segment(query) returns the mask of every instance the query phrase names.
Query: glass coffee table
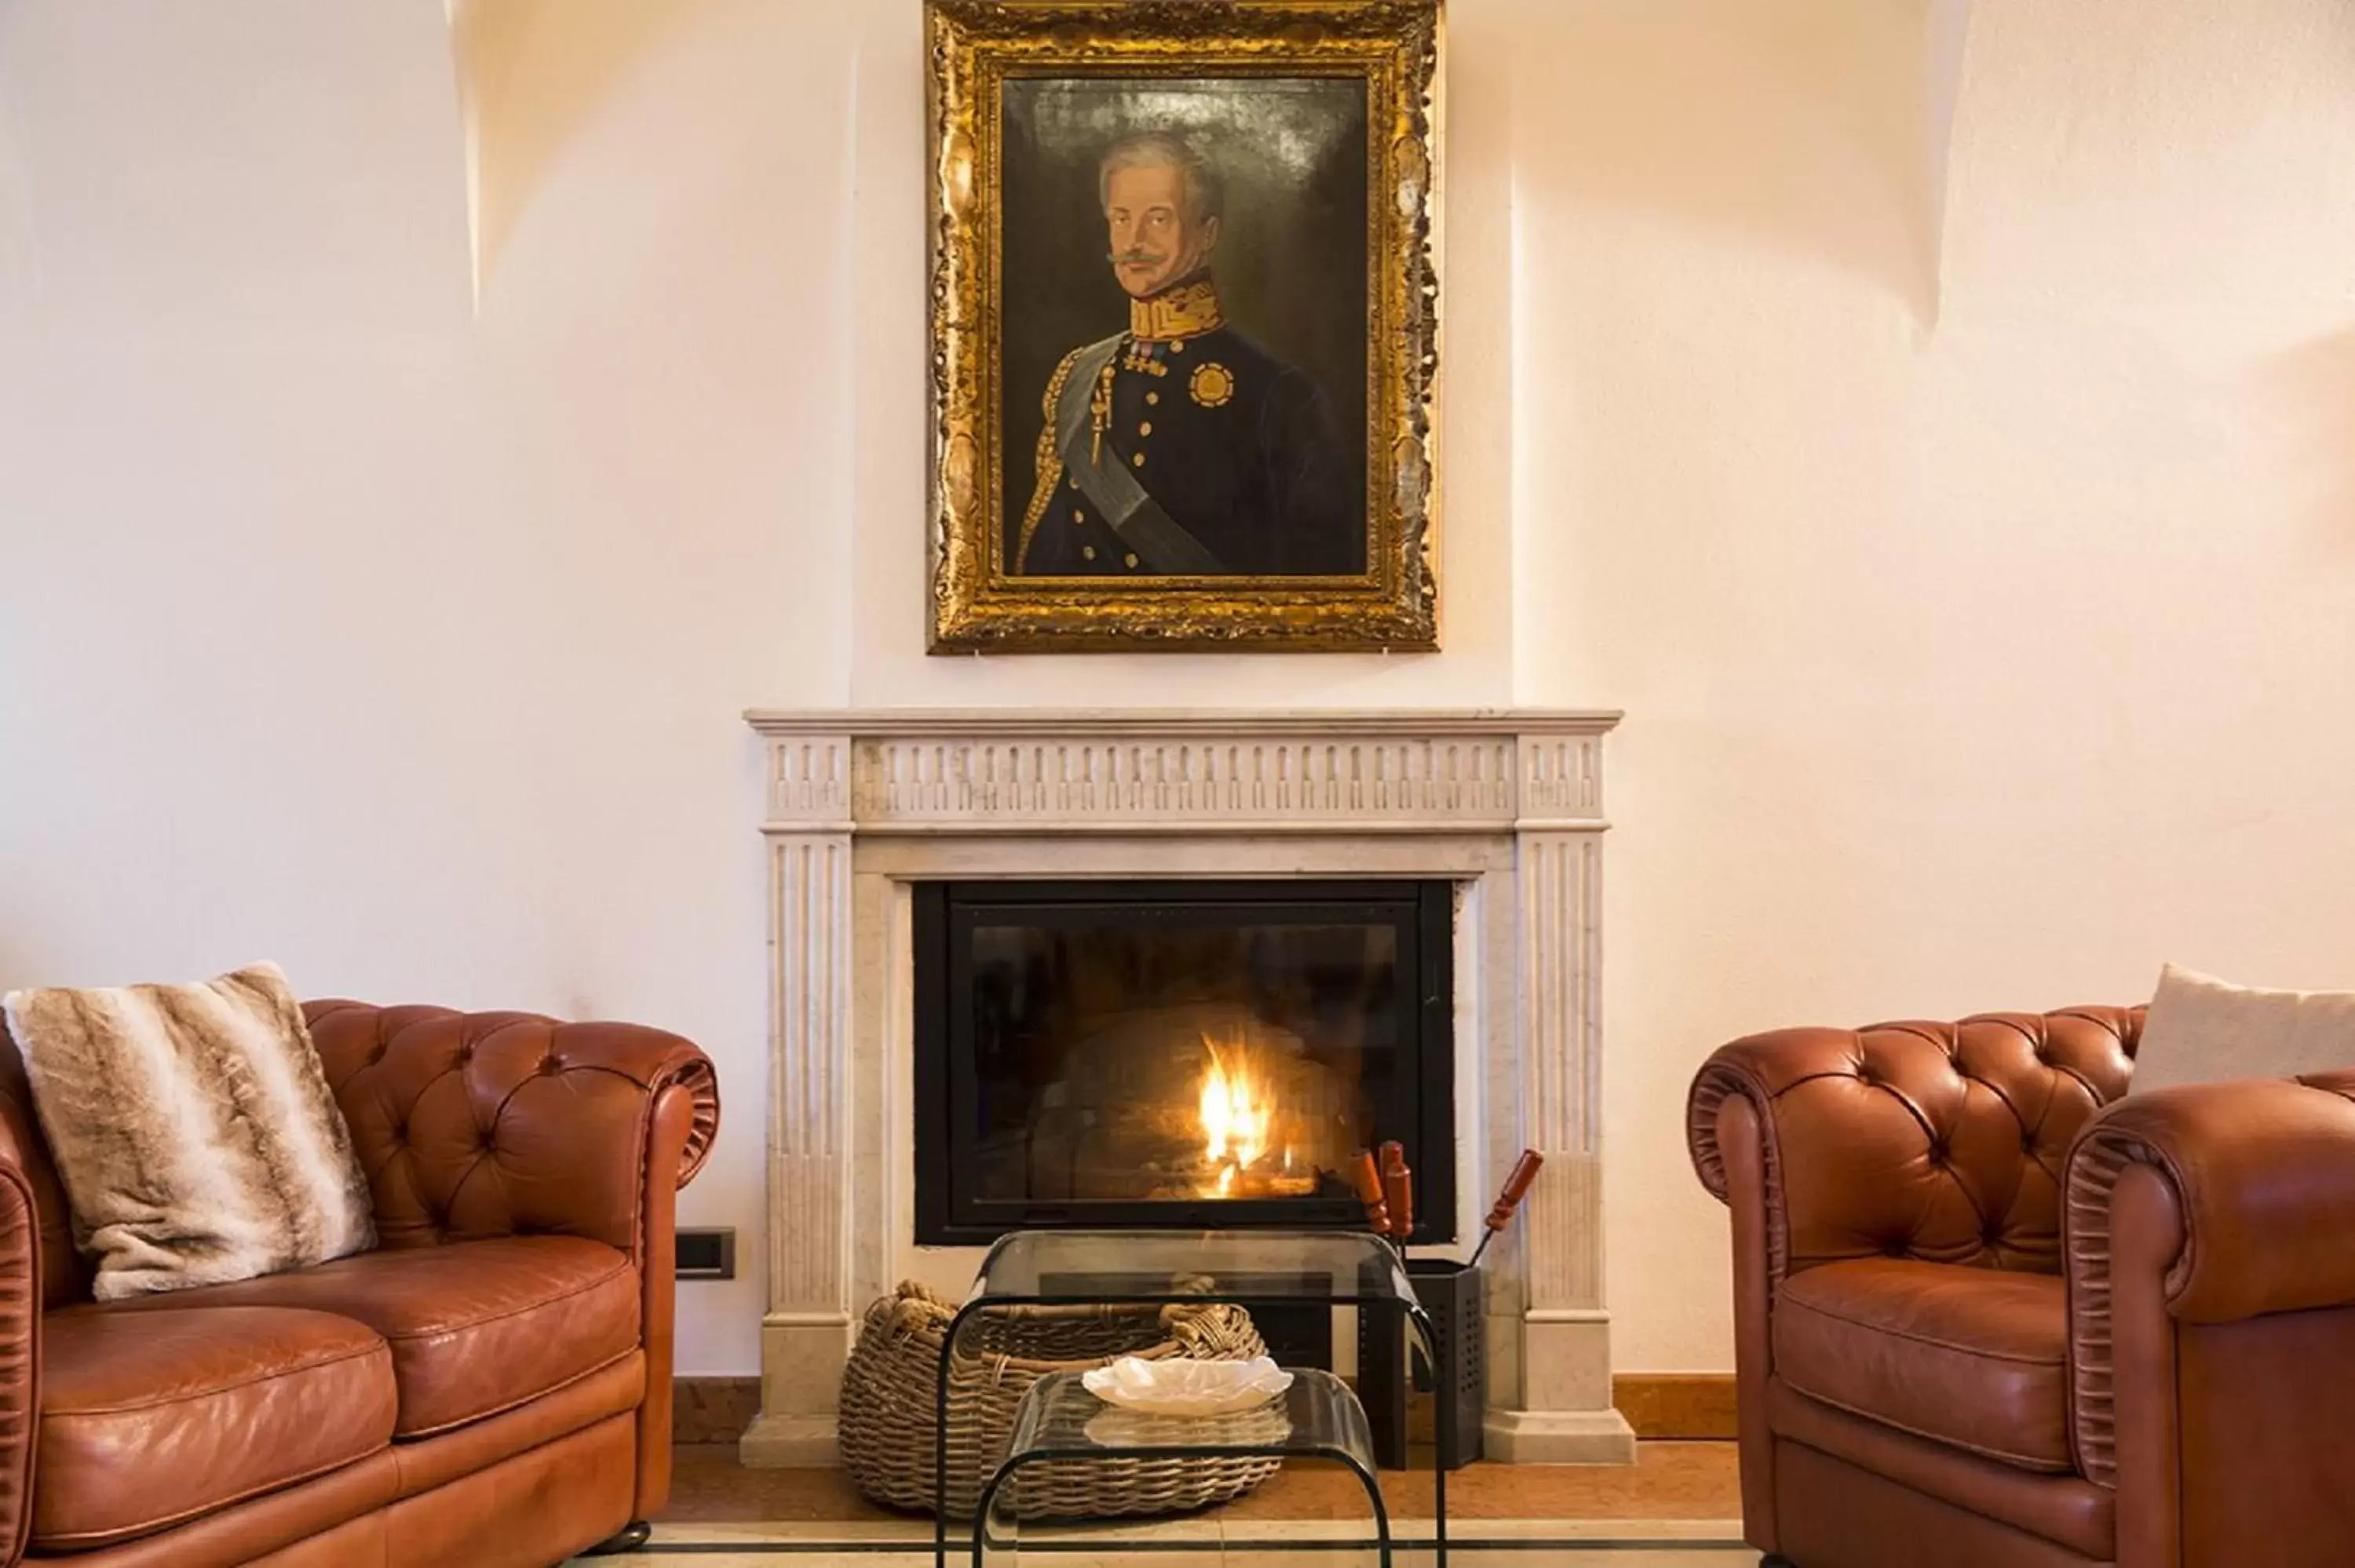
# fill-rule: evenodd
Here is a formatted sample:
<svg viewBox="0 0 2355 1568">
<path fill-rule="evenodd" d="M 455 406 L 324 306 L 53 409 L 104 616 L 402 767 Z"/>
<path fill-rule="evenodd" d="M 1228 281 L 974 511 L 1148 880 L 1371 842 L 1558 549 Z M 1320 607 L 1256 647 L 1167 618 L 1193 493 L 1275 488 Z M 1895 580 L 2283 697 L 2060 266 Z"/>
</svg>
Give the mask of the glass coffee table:
<svg viewBox="0 0 2355 1568">
<path fill-rule="evenodd" d="M 951 1358 L 966 1321 L 989 1308 L 1030 1305 L 1162 1305 L 1199 1301 L 1272 1305 L 1314 1302 L 1394 1313 L 1413 1326 L 1428 1355 L 1435 1352 L 1435 1333 L 1394 1248 L 1372 1233 L 1276 1231 L 1141 1232 L 1057 1230 L 1011 1232 L 993 1245 L 943 1339 L 937 1372 L 934 1496 L 947 1499 Z M 1319 1457 L 1337 1460 L 1358 1474 L 1372 1502 L 1381 1563 L 1391 1562 L 1388 1516 L 1377 1483 L 1366 1416 L 1354 1393 L 1331 1372 L 1293 1368 L 1295 1383 L 1259 1426 L 1236 1426 L 1237 1417 L 1104 1421 L 1106 1414 L 1128 1417 L 1085 1391 L 1076 1373 L 1052 1373 L 1034 1386 L 1018 1410 L 1007 1457 L 986 1480 L 973 1517 L 973 1568 L 996 1542 L 987 1534 L 993 1499 L 1025 1464 L 1124 1458 Z M 1435 1562 L 1447 1562 L 1444 1454 L 1454 1448 L 1454 1401 L 1436 1400 L 1440 1438 L 1433 1454 Z M 947 1509 L 935 1509 L 935 1562 L 942 1568 L 949 1562 Z"/>
</svg>

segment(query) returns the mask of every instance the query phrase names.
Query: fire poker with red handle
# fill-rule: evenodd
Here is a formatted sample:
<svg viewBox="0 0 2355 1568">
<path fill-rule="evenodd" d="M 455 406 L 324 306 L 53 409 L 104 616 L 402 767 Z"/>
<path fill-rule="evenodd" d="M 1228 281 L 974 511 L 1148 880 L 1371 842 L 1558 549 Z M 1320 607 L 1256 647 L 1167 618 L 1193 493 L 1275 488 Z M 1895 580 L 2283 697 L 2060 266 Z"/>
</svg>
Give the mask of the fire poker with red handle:
<svg viewBox="0 0 2355 1568">
<path fill-rule="evenodd" d="M 1369 1228 L 1377 1234 L 1387 1236 L 1391 1234 L 1391 1223 L 1381 1180 L 1377 1169 L 1375 1156 L 1371 1151 L 1360 1150 L 1351 1171 L 1352 1181 L 1363 1205 Z"/>
<path fill-rule="evenodd" d="M 1393 1234 L 1403 1246 L 1412 1234 L 1414 1220 L 1412 1173 L 1406 1161 L 1402 1144 L 1394 1140 L 1382 1143 L 1382 1180 Z"/>
<path fill-rule="evenodd" d="M 1534 1150 L 1525 1150 L 1509 1174 L 1485 1222 L 1486 1233 L 1466 1266 L 1476 1266 L 1489 1244 L 1510 1223 L 1533 1183 L 1543 1163 L 1543 1156 Z"/>
</svg>

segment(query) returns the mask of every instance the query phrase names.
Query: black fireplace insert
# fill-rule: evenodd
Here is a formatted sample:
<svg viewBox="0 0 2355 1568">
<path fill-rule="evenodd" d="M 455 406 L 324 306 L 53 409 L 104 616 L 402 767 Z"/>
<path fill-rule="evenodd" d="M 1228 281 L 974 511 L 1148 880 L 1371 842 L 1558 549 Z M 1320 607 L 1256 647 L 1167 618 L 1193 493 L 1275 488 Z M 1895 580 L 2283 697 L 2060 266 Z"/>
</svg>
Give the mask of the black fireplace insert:
<svg viewBox="0 0 2355 1568">
<path fill-rule="evenodd" d="M 1395 1139 L 1416 1172 L 1416 1242 L 1454 1239 L 1453 885 L 1437 882 L 1292 881 L 925 883 L 913 889 L 917 1240 L 927 1245 L 984 1242 L 1021 1226 L 1163 1227 L 1358 1225 L 1364 1218 L 1346 1173 L 1359 1150 Z"/>
</svg>

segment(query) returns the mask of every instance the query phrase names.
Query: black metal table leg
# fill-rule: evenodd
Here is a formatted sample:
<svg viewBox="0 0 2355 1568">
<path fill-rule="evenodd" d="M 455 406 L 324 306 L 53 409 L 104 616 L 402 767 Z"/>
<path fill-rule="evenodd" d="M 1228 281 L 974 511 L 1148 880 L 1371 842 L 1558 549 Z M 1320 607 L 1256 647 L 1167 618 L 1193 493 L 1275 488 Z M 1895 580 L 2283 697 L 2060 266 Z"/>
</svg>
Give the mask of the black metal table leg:
<svg viewBox="0 0 2355 1568">
<path fill-rule="evenodd" d="M 1393 1544 L 1386 1503 L 1380 1491 L 1378 1476 L 1359 1467 L 1356 1461 L 1346 1454 L 1333 1453 L 1330 1457 L 1337 1459 L 1357 1475 L 1367 1490 L 1375 1517 L 1380 1568 L 1392 1568 Z"/>
<path fill-rule="evenodd" d="M 1433 1459 L 1434 1489 L 1434 1562 L 1437 1568 L 1444 1568 L 1448 1560 L 1446 1505 L 1447 1457 L 1456 1447 L 1456 1411 L 1452 1389 L 1446 1386 L 1435 1321 L 1427 1309 L 1413 1302 L 1401 1301 L 1398 1308 L 1402 1323 L 1412 1323 L 1433 1369 L 1436 1429 Z"/>
</svg>

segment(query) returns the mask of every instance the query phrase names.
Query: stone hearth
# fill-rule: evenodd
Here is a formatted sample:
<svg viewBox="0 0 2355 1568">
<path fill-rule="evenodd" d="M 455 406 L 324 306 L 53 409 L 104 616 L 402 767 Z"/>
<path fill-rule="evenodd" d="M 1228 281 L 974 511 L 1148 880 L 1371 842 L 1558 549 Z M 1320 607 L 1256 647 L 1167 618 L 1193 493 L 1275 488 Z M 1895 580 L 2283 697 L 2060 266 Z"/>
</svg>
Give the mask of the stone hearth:
<svg viewBox="0 0 2355 1568">
<path fill-rule="evenodd" d="M 749 714 L 766 747 L 773 1020 L 768 1125 L 770 1192 L 762 1414 L 741 1443 L 748 1465 L 823 1464 L 834 1457 L 835 1390 L 864 1305 L 909 1276 L 961 1294 L 980 1250 L 914 1245 L 911 885 L 951 878 L 1446 878 L 1455 886 L 1456 1245 L 1423 1252 L 1468 1255 L 1488 1200 L 1524 1146 L 1544 1150 L 1548 1168 L 1515 1228 L 1489 1250 L 1487 1456 L 1511 1462 L 1627 1462 L 1633 1434 L 1612 1406 L 1608 1316 L 1602 1298 L 1599 995 L 1602 741 L 1615 714 L 1520 711 L 1285 714 L 888 711 Z"/>
</svg>

